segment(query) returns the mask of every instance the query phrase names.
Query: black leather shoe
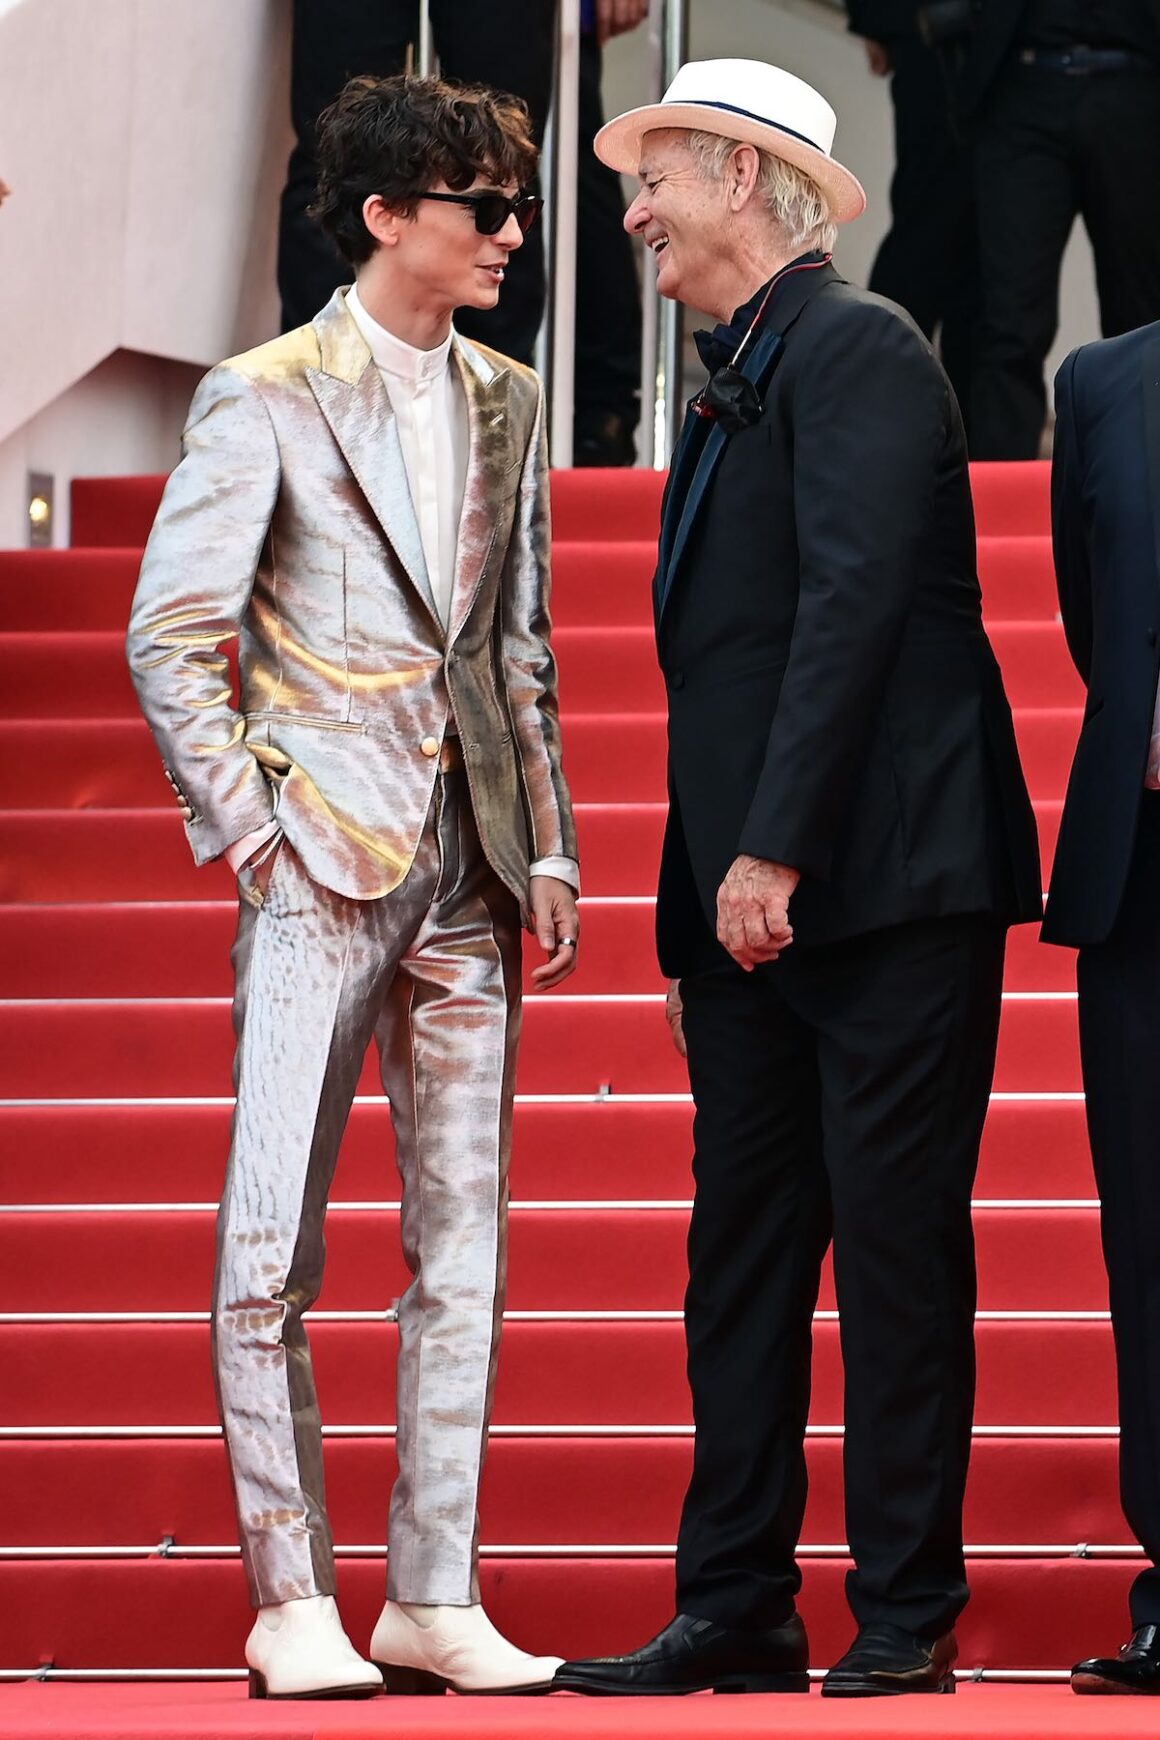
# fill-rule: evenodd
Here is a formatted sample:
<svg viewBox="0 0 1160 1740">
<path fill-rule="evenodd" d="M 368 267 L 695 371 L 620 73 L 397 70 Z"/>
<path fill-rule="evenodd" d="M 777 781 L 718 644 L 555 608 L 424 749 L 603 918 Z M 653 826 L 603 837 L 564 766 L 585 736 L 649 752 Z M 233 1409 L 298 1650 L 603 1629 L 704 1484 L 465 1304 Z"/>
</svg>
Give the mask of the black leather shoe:
<svg viewBox="0 0 1160 1740">
<path fill-rule="evenodd" d="M 574 425 L 574 467 L 630 467 L 636 463 L 635 421 L 615 412 L 581 411 L 576 414 Z"/>
<path fill-rule="evenodd" d="M 929 1642 L 889 1623 L 862 1626 L 851 1648 L 826 1675 L 821 1688 L 824 1696 L 859 1697 L 917 1693 L 954 1693 L 957 1686 L 952 1672 L 958 1651 L 953 1631 Z"/>
<path fill-rule="evenodd" d="M 736 1630 L 702 1619 L 679 1614 L 656 1638 L 634 1653 L 623 1656 L 567 1662 L 556 1672 L 551 1688 L 600 1695 L 677 1695 L 706 1691 L 729 1693 L 756 1692 L 808 1692 L 809 1645 L 802 1620 L 795 1614 L 781 1626 L 759 1630 Z"/>
<path fill-rule="evenodd" d="M 1089 1658 L 1076 1665 L 1071 1674 L 1071 1687 L 1075 1693 L 1086 1694 L 1160 1694 L 1160 1626 L 1148 1625 L 1136 1628 L 1130 1642 L 1122 1648 L 1116 1658 Z"/>
</svg>

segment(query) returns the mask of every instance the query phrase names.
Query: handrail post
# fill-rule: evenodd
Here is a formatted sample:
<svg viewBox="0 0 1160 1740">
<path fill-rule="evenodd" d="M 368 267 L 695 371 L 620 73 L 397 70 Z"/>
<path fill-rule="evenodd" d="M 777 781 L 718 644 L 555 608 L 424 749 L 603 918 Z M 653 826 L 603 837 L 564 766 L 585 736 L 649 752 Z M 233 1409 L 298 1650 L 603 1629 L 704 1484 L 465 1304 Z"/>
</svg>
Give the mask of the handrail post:
<svg viewBox="0 0 1160 1740">
<path fill-rule="evenodd" d="M 420 0 L 419 13 L 418 71 L 421 77 L 429 77 L 436 73 L 437 69 L 429 0 Z"/>
<path fill-rule="evenodd" d="M 656 421 L 662 432 L 662 451 L 654 457 L 654 468 L 664 469 L 669 462 L 679 431 L 683 355 L 684 321 L 682 305 L 677 300 L 660 298 L 660 373 L 657 384 L 658 410 Z M 663 80 L 666 89 L 688 56 L 688 15 L 687 0 L 667 0 L 665 12 Z"/>
<path fill-rule="evenodd" d="M 560 0 L 558 15 L 558 38 L 551 132 L 551 177 L 549 185 L 552 202 L 551 246 L 545 251 L 552 311 L 549 344 L 550 459 L 553 467 L 566 468 L 573 464 L 574 373 L 576 308 L 578 206 L 580 35 L 580 0 Z"/>
</svg>

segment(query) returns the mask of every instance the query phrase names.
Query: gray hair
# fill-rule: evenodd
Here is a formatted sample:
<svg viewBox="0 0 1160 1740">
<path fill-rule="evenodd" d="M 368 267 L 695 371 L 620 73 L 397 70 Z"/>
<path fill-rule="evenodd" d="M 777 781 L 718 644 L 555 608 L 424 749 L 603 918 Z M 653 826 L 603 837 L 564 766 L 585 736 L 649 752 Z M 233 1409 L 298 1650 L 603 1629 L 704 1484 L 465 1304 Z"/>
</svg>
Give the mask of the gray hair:
<svg viewBox="0 0 1160 1740">
<path fill-rule="evenodd" d="M 759 157 L 759 168 L 755 191 L 767 211 L 784 232 L 791 246 L 798 250 L 816 249 L 829 253 L 835 244 L 836 229 L 828 199 L 822 189 L 805 171 L 767 151 L 756 147 Z M 711 133 L 693 130 L 686 134 L 687 142 L 700 174 L 704 179 L 721 180 L 730 158 L 741 142 Z"/>
</svg>

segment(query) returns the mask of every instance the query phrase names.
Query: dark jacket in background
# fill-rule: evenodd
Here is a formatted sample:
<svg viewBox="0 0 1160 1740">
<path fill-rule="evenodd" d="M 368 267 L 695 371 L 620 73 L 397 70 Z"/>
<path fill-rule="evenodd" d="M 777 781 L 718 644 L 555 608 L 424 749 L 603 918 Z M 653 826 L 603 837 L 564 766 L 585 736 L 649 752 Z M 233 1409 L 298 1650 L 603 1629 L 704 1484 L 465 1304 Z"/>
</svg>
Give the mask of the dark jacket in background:
<svg viewBox="0 0 1160 1740">
<path fill-rule="evenodd" d="M 689 969 L 691 948 L 715 917 L 716 892 L 738 852 L 782 862 L 804 873 L 791 907 L 797 949 L 921 918 L 983 912 L 1013 923 L 1040 917 L 1041 887 L 1035 829 L 998 666 L 982 626 L 972 505 L 961 421 L 944 373 L 914 325 L 897 309 L 824 268 L 787 275 L 777 287 L 745 370 L 764 388 L 765 413 L 755 426 L 732 436 L 691 416 L 673 464 L 664 510 L 657 587 L 657 637 L 669 700 L 671 813 L 663 853 L 657 919 L 661 967 L 673 977 Z M 771 375 L 777 333 L 785 333 L 784 351 Z"/>
<path fill-rule="evenodd" d="M 1069 649 L 1088 690 L 1087 705 L 1067 791 L 1043 932 L 1046 941 L 1076 946 L 1103 944 L 1113 929 L 1123 897 L 1136 839 L 1160 665 L 1160 549 L 1154 504 L 1160 491 L 1160 323 L 1076 350 L 1064 361 L 1056 380 L 1056 422 L 1052 485 L 1053 538 L 1061 611 Z"/>
</svg>

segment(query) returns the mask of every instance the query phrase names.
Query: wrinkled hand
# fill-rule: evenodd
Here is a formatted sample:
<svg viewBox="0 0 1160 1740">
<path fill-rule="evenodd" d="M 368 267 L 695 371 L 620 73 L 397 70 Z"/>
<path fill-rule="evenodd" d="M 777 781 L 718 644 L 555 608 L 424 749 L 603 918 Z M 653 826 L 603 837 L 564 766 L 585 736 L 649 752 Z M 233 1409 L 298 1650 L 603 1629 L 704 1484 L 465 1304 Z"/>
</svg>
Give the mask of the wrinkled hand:
<svg viewBox="0 0 1160 1740">
<path fill-rule="evenodd" d="M 601 46 L 613 37 L 635 28 L 648 14 L 650 0 L 597 0 L 596 9 L 597 39 Z"/>
<path fill-rule="evenodd" d="M 682 1058 L 687 1058 L 687 1048 L 683 1032 L 683 1004 L 680 992 L 680 981 L 674 979 L 670 983 L 666 997 L 665 1012 L 669 1025 L 674 1046 Z"/>
<path fill-rule="evenodd" d="M 883 43 L 870 39 L 865 39 L 865 47 L 869 69 L 875 77 L 884 78 L 890 75 L 894 70 L 892 56 L 888 47 Z"/>
<path fill-rule="evenodd" d="M 790 867 L 745 855 L 738 855 L 719 889 L 717 899 L 717 937 L 730 955 L 748 972 L 763 962 L 774 960 L 792 943 L 793 933 L 788 916 L 789 901 L 800 879 L 800 873 Z"/>
<path fill-rule="evenodd" d="M 575 893 L 568 884 L 554 877 L 537 875 L 530 878 L 530 902 L 535 933 L 542 949 L 550 958 L 534 970 L 531 976 L 534 988 L 540 990 L 555 988 L 575 970 L 578 948 L 568 945 L 566 938 L 578 942 L 580 930 Z"/>
</svg>

